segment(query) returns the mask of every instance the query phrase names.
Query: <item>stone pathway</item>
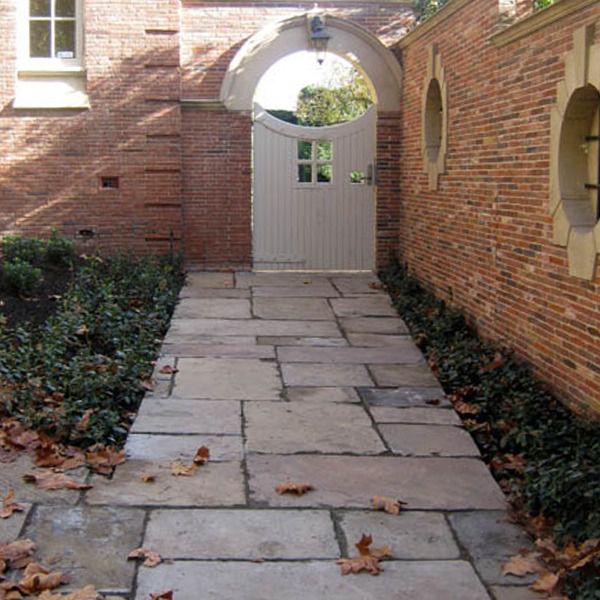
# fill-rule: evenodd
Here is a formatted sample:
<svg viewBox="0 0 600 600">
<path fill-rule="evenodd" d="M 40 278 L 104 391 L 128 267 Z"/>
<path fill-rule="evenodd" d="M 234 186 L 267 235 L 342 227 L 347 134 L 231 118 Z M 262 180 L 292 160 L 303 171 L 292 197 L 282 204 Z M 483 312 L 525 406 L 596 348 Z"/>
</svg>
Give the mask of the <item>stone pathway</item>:
<svg viewBox="0 0 600 600">
<path fill-rule="evenodd" d="M 144 399 L 126 446 L 129 461 L 117 468 L 112 480 L 92 475 L 93 488 L 86 492 L 42 492 L 20 484 L 21 464 L 2 465 L 0 487 L 18 487 L 20 501 L 29 501 L 28 512 L 0 524 L 0 541 L 20 534 L 36 540 L 39 557 L 73 573 L 73 588 L 90 583 L 117 599 L 148 600 L 150 594 L 173 588 L 175 600 L 255 600 L 272 599 L 525 600 L 538 597 L 527 590 L 528 579 L 501 576 L 502 562 L 528 544 L 524 535 L 506 520 L 504 498 L 411 338 L 373 276 L 272 273 L 190 273 L 155 370 L 156 389 Z M 354 546 L 363 532 L 372 534 L 375 545 L 391 544 L 394 555 L 378 578 L 366 574 L 342 576 L 334 560 L 355 553 Z M 212 460 L 192 477 L 171 477 L 169 464 L 176 459 L 190 462 L 198 446 L 209 446 Z M 166 561 L 154 569 L 125 561 L 129 551 L 142 545 L 160 553 Z M 408 503 L 399 517 L 370 510 L 373 495 L 396 497 Z M 287 481 L 310 482 L 316 489 L 300 497 L 276 494 L 275 485 Z M 157 475 L 154 484 L 141 482 L 143 472 Z M 174 375 L 160 373 L 167 364 L 173 367 Z"/>
</svg>

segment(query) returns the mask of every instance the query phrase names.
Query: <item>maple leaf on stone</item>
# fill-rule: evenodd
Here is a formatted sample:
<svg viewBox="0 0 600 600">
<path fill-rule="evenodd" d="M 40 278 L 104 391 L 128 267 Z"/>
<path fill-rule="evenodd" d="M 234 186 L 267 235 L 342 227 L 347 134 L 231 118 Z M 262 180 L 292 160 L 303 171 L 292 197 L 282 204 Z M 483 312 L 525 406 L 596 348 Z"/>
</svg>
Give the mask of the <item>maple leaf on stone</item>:
<svg viewBox="0 0 600 600">
<path fill-rule="evenodd" d="M 209 459 L 210 454 L 209 447 L 203 446 L 197 450 L 195 455 L 193 459 L 193 463 L 197 465 L 203 465 L 207 463 Z"/>
<path fill-rule="evenodd" d="M 6 544 L 0 544 L 0 560 L 4 561 L 6 565 L 16 568 L 20 568 L 18 565 L 26 566 L 23 561 L 31 562 L 30 558 L 36 547 L 33 541 L 29 539 L 22 539 Z"/>
<path fill-rule="evenodd" d="M 38 563 L 32 562 L 26 568 L 23 577 L 18 583 L 20 590 L 29 594 L 37 594 L 43 591 L 54 589 L 67 582 L 67 580 L 60 571 L 52 572 Z"/>
<path fill-rule="evenodd" d="M 373 540 L 371 535 L 362 534 L 360 541 L 355 545 L 359 553 L 358 557 L 337 560 L 336 564 L 340 565 L 342 575 L 355 574 L 365 571 L 374 576 L 379 575 L 383 570 L 379 563 L 379 559 L 388 558 L 392 556 L 392 548 L 388 544 L 378 548 L 371 548 Z"/>
<path fill-rule="evenodd" d="M 171 590 L 167 590 L 169 591 L 165 591 L 157 593 L 151 593 L 150 596 L 149 600 L 173 600 L 174 596 L 173 595 L 173 591 Z"/>
<path fill-rule="evenodd" d="M 315 490 L 311 484 L 307 483 L 291 482 L 285 482 L 287 483 L 282 483 L 276 486 L 275 491 L 280 495 L 287 493 L 295 494 L 299 496 L 303 495 L 309 491 Z"/>
<path fill-rule="evenodd" d="M 533 590 L 537 592 L 542 593 L 552 594 L 558 585 L 560 578 L 561 574 L 548 571 L 544 571 L 538 578 L 530 587 Z"/>
<path fill-rule="evenodd" d="M 395 515 L 399 515 L 402 509 L 402 505 L 406 505 L 406 503 L 397 499 L 391 497 L 381 496 L 375 496 L 372 498 L 372 502 L 374 510 L 383 510 L 388 513 Z"/>
<path fill-rule="evenodd" d="M 13 489 L 9 489 L 7 494 L 3 501 L 3 506 L 0 510 L 0 518 L 5 519 L 9 518 L 15 512 L 22 512 L 26 509 L 24 506 L 14 502 L 15 497 L 15 493 Z"/>
<path fill-rule="evenodd" d="M 124 463 L 126 459 L 124 450 L 118 450 L 112 447 L 100 444 L 96 444 L 86 451 L 85 456 L 88 466 L 95 472 L 104 475 L 109 475 L 117 465 Z"/>
<path fill-rule="evenodd" d="M 159 371 L 159 373 L 164 374 L 174 374 L 178 372 L 178 369 L 177 369 L 170 365 L 164 365 Z"/>
<path fill-rule="evenodd" d="M 155 482 L 156 478 L 156 475 L 152 473 L 142 473 L 140 477 L 141 481 L 145 483 L 151 483 Z"/>
<path fill-rule="evenodd" d="M 154 567 L 162 562 L 162 557 L 158 553 L 143 547 L 139 547 L 129 553 L 128 560 L 144 559 L 143 565 L 149 567 Z"/>
<path fill-rule="evenodd" d="M 48 591 L 43 592 L 36 600 L 102 600 L 103 596 L 98 593 L 93 585 L 89 585 L 79 590 L 76 590 L 66 595 L 54 594 Z"/>
<path fill-rule="evenodd" d="M 179 461 L 172 462 L 170 467 L 171 471 L 171 475 L 176 476 L 190 476 L 194 475 L 197 469 L 197 464 L 186 465 Z"/>
<path fill-rule="evenodd" d="M 92 489 L 92 485 L 75 481 L 72 479 L 61 473 L 47 472 L 40 472 L 38 473 L 27 473 L 23 476 L 23 480 L 27 483 L 33 483 L 39 488 L 45 490 L 57 490 L 61 489 L 82 490 Z"/>
<path fill-rule="evenodd" d="M 502 567 L 502 574 L 505 575 L 514 575 L 512 576 L 522 577 L 528 574 L 540 572 L 541 567 L 536 554 L 517 554 L 509 559 Z"/>
</svg>

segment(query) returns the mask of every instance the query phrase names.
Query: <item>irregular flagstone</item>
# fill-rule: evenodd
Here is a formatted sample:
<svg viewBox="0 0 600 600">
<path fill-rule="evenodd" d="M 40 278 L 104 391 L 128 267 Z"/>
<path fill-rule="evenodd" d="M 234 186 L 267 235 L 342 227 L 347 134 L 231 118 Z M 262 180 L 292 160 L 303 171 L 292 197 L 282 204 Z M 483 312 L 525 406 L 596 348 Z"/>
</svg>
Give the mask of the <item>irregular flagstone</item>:
<svg viewBox="0 0 600 600">
<path fill-rule="evenodd" d="M 180 300 L 175 309 L 173 318 L 213 318 L 236 319 L 247 319 L 251 317 L 250 308 L 250 301 L 246 299 L 220 299 L 216 301 L 213 299 L 191 298 L 184 298 Z"/>
<path fill-rule="evenodd" d="M 381 288 L 375 287 L 381 285 L 377 277 L 371 274 L 365 275 L 354 275 L 350 277 L 333 277 L 332 282 L 339 291 L 344 295 L 363 294 L 382 294 L 384 293 Z"/>
<path fill-rule="evenodd" d="M 488 584 L 513 585 L 532 583 L 536 578 L 535 574 L 524 577 L 506 576 L 501 573 L 502 566 L 509 558 L 519 553 L 520 549 L 532 549 L 531 542 L 524 532 L 517 526 L 508 522 L 506 512 L 469 512 L 450 515 L 449 519 L 458 539 L 470 556 L 480 577 Z"/>
<path fill-rule="evenodd" d="M 371 406 L 370 412 L 374 420 L 379 423 L 408 423 L 438 425 L 461 425 L 461 421 L 457 414 L 454 410 L 447 408 L 427 408 L 423 407 L 401 408 L 382 406 Z"/>
<path fill-rule="evenodd" d="M 178 373 L 176 374 L 173 395 L 183 398 L 232 399 L 258 400 L 279 399 L 282 386 L 278 371 L 275 363 L 251 359 L 180 358 L 178 362 Z"/>
<path fill-rule="evenodd" d="M 379 426 L 379 430 L 394 453 L 410 456 L 426 456 L 430 455 L 449 456 L 479 456 L 479 451 L 469 433 L 463 429 L 453 426 L 410 424 L 386 424 Z"/>
<path fill-rule="evenodd" d="M 319 280 L 318 282 L 300 286 L 259 286 L 253 287 L 252 292 L 254 298 L 268 297 L 273 298 L 285 298 L 317 297 L 330 298 L 339 296 L 339 294 L 327 280 Z"/>
<path fill-rule="evenodd" d="M 380 295 L 366 296 L 360 297 L 331 299 L 331 303 L 334 313 L 340 317 L 367 317 L 371 316 L 396 317 L 397 313 L 392 306 L 388 296 L 382 294 Z"/>
<path fill-rule="evenodd" d="M 210 449 L 210 461 L 223 461 L 242 460 L 243 450 L 242 436 L 178 435 L 137 434 L 129 434 L 125 448 L 127 457 L 131 459 L 163 461 L 167 459 L 180 459 L 188 463 L 192 460 L 199 448 L 205 446 Z"/>
<path fill-rule="evenodd" d="M 103 591 L 111 593 L 128 593 L 132 588 L 136 564 L 126 559 L 129 552 L 141 545 L 144 528 L 145 511 L 136 509 L 124 508 L 78 506 L 74 507 L 58 507 L 38 506 L 24 534 L 33 540 L 37 547 L 35 559 L 45 565 L 51 564 L 53 570 L 68 572 L 72 579 L 68 589 L 76 589 L 90 584 Z"/>
<path fill-rule="evenodd" d="M 222 288 L 206 288 L 196 287 L 189 285 L 185 285 L 180 292 L 180 298 L 209 298 L 220 299 L 225 298 L 230 299 L 245 299 L 251 297 L 251 291 L 248 289 Z"/>
<path fill-rule="evenodd" d="M 496 600 L 539 600 L 544 597 L 534 592 L 527 587 L 507 586 L 508 587 L 494 586 L 491 587 L 492 597 Z"/>
<path fill-rule="evenodd" d="M 30 503 L 20 502 L 17 496 L 14 500 L 23 507 L 23 512 L 14 512 L 8 519 L 0 519 L 0 544 L 11 542 L 18 538 L 24 524 L 27 519 L 32 506 Z M 20 488 L 14 491 L 19 497 L 21 492 Z M 3 493 L 7 493 L 7 488 L 2 488 Z M 6 465 L 2 464 L 2 469 Z"/>
<path fill-rule="evenodd" d="M 332 561 L 251 563 L 247 562 L 191 562 L 187 561 L 160 565 L 153 569 L 141 568 L 139 572 L 136 600 L 147 600 L 149 594 L 165 587 L 166 582 L 177 600 L 199 600 L 198 590 L 202 590 L 202 598 L 214 600 L 229 600 L 242 597 L 239 592 L 243 589 L 243 600 L 262 600 L 279 597 L 286 600 L 326 599 L 331 600 L 364 600 L 392 598 L 400 600 L 431 600 L 435 599 L 470 600 L 490 600 L 488 595 L 470 565 L 463 561 L 435 561 L 387 562 L 382 565 L 385 570 L 378 578 L 365 575 L 355 576 L 341 576 L 339 566 Z"/>
<path fill-rule="evenodd" d="M 372 495 L 396 497 L 406 501 L 410 509 L 463 510 L 470 509 L 505 509 L 505 498 L 482 461 L 468 458 L 363 457 L 306 455 L 288 456 L 264 455 L 251 455 L 246 459 L 250 478 L 251 501 L 271 506 L 350 507 L 369 508 Z M 311 483 L 316 489 L 298 498 L 275 494 L 275 486 L 287 480 Z"/>
<path fill-rule="evenodd" d="M 234 278 L 233 273 L 207 272 L 188 272 L 186 275 L 186 282 L 185 287 L 194 288 L 230 288 L 234 287 Z"/>
<path fill-rule="evenodd" d="M 334 348 L 277 347 L 277 355 L 281 363 L 308 363 L 320 362 L 324 364 L 332 363 L 353 364 L 394 364 L 398 363 L 409 364 L 423 362 L 423 356 L 415 347 L 407 346 L 406 347 L 382 348 L 362 348 L 356 347 Z"/>
<path fill-rule="evenodd" d="M 338 402 L 342 403 L 349 402 L 361 402 L 358 394 L 354 388 L 334 387 L 290 387 L 286 389 L 287 399 L 293 402 Z"/>
<path fill-rule="evenodd" d="M 439 387 L 439 383 L 425 362 L 408 365 L 369 365 L 372 374 L 378 386 L 387 387 Z"/>
<path fill-rule="evenodd" d="M 430 512 L 403 511 L 400 516 L 386 514 L 382 512 L 347 511 L 340 514 L 340 525 L 345 535 L 348 548 L 354 549 L 354 544 L 360 539 L 362 534 L 366 532 L 373 537 L 375 547 L 386 544 L 391 545 L 394 559 L 418 559 L 422 560 L 435 559 L 455 559 L 460 557 L 460 552 L 455 542 L 451 531 L 443 514 Z"/>
<path fill-rule="evenodd" d="M 172 346 L 181 344 L 219 346 L 223 345 L 244 346 L 252 346 L 256 345 L 256 336 L 212 335 L 178 335 L 175 339 L 171 339 L 170 330 L 163 342 L 161 351 L 166 354 L 177 354 L 169 350 Z"/>
<path fill-rule="evenodd" d="M 339 347 L 348 346 L 348 342 L 343 338 L 305 337 L 279 336 L 258 336 L 257 343 L 261 345 L 263 344 L 277 346 L 310 346 Z"/>
<path fill-rule="evenodd" d="M 409 387 L 394 389 L 387 389 L 365 388 L 359 390 L 360 396 L 371 406 L 406 407 L 425 407 L 429 406 L 450 407 L 452 406 L 439 384 L 434 387 Z"/>
<path fill-rule="evenodd" d="M 176 343 L 163 346 L 163 352 L 168 352 L 179 357 L 194 358 L 204 357 L 223 358 L 246 358 L 269 359 L 275 358 L 275 351 L 273 346 L 263 345 L 255 345 L 243 344 L 239 345 L 229 344 L 216 345 L 188 343 Z"/>
<path fill-rule="evenodd" d="M 310 363 L 296 364 L 287 363 L 281 365 L 283 379 L 286 386 L 302 386 L 306 387 L 311 386 L 323 387 L 332 386 L 368 386 L 372 385 L 372 381 L 365 367 L 361 365 L 333 364 Z"/>
<path fill-rule="evenodd" d="M 243 288 L 258 286 L 295 287 L 302 288 L 313 285 L 322 285 L 327 283 L 329 274 L 325 273 L 279 272 L 238 272 L 235 277 L 236 283 L 236 287 Z"/>
<path fill-rule="evenodd" d="M 194 434 L 241 434 L 241 406 L 239 401 L 221 401 L 182 399 L 157 399 L 145 398 L 141 405 L 137 416 L 131 428 L 132 433 Z"/>
<path fill-rule="evenodd" d="M 302 319 L 311 320 L 333 320 L 335 317 L 326 299 L 320 298 L 257 298 L 255 297 L 253 301 L 253 312 L 256 317 L 263 319 L 273 319 L 296 320 Z"/>
<path fill-rule="evenodd" d="M 339 557 L 339 549 L 335 536 L 333 524 L 328 511 L 302 510 L 253 510 L 243 509 L 205 510 L 160 510 L 151 513 L 143 545 L 155 549 L 166 559 L 242 559 L 246 560 L 275 559 L 318 559 Z"/>
<path fill-rule="evenodd" d="M 369 333 L 349 333 L 347 336 L 348 340 L 352 346 L 384 348 L 393 347 L 397 346 L 403 348 L 407 347 L 416 348 L 414 342 L 410 336 L 406 335 L 383 334 Z"/>
<path fill-rule="evenodd" d="M 340 319 L 340 323 L 343 329 L 348 333 L 368 333 L 391 334 L 407 334 L 408 330 L 403 320 L 399 318 L 387 317 L 360 317 L 358 318 L 344 318 Z"/>
<path fill-rule="evenodd" d="M 171 474 L 170 461 L 157 462 L 153 461 L 131 460 L 117 467 L 111 481 L 99 475 L 92 477 L 93 488 L 87 493 L 87 502 L 92 505 L 201 507 L 202 506 L 232 506 L 245 504 L 244 476 L 239 462 L 209 462 L 199 468 L 195 474 L 189 477 L 184 476 L 176 477 Z M 141 478 L 144 473 L 155 474 L 155 482 L 144 483 Z"/>
<path fill-rule="evenodd" d="M 333 337 L 341 337 L 341 333 L 336 323 L 332 321 L 268 320 L 253 319 L 249 320 L 201 319 L 174 319 L 171 323 L 171 327 L 168 339 L 171 342 L 184 341 L 178 338 L 182 335 L 188 336 L 193 335 L 277 336 Z"/>
<path fill-rule="evenodd" d="M 301 452 L 377 454 L 387 450 L 372 427 L 371 421 L 362 406 L 327 402 L 316 406 L 312 403 L 291 403 L 253 402 L 245 406 L 246 426 L 246 449 L 250 452 L 272 453 L 281 454 Z"/>
</svg>

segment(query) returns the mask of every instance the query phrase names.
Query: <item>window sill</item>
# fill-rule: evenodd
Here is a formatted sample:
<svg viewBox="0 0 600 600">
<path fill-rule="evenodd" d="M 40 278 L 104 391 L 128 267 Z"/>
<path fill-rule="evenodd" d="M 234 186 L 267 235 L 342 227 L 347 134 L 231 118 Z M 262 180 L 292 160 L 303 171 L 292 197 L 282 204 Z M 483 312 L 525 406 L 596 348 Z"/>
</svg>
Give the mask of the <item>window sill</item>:
<svg viewBox="0 0 600 600">
<path fill-rule="evenodd" d="M 63 66 L 57 65 L 56 67 L 48 66 L 42 67 L 28 66 L 19 68 L 17 72 L 17 77 L 60 77 L 64 76 L 73 77 L 86 77 L 86 69 L 80 66 Z"/>
<path fill-rule="evenodd" d="M 16 86 L 16 93 L 12 108 L 19 109 L 90 109 L 89 97 L 86 92 L 86 79 L 77 72 L 63 71 L 56 73 L 47 73 L 42 76 L 37 72 L 32 74 L 27 71 L 19 71 Z"/>
</svg>

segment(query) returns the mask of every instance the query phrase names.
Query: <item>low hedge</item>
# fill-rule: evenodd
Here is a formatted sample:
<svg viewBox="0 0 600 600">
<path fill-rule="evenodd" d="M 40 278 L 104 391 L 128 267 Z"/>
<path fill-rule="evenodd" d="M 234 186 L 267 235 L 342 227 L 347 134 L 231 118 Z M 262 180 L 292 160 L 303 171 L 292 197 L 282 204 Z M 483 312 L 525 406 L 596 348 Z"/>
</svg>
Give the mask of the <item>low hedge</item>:
<svg viewBox="0 0 600 600">
<path fill-rule="evenodd" d="M 552 525 L 556 543 L 580 542 L 600 537 L 600 423 L 589 420 L 584 421 L 559 402 L 532 374 L 528 366 L 518 359 L 507 349 L 497 347 L 481 339 L 459 311 L 450 307 L 423 288 L 400 264 L 394 264 L 380 275 L 391 295 L 398 312 L 403 317 L 446 391 L 452 398 L 478 445 L 484 458 L 517 509 L 532 516 L 541 515 Z M 596 558 L 585 570 L 569 575 L 566 587 L 572 598 L 587 600 L 600 599 L 600 559 Z"/>
<path fill-rule="evenodd" d="M 143 383 L 151 374 L 160 339 L 166 331 L 183 278 L 177 261 L 135 260 L 121 256 L 112 258 L 83 258 L 73 281 L 55 313 L 41 327 L 27 324 L 11 329 L 0 329 L 0 413 L 17 419 L 30 428 L 45 432 L 59 442 L 86 447 L 97 442 L 112 445 L 122 444 L 144 391 Z M 84 416 L 86 427 L 79 426 Z"/>
</svg>

